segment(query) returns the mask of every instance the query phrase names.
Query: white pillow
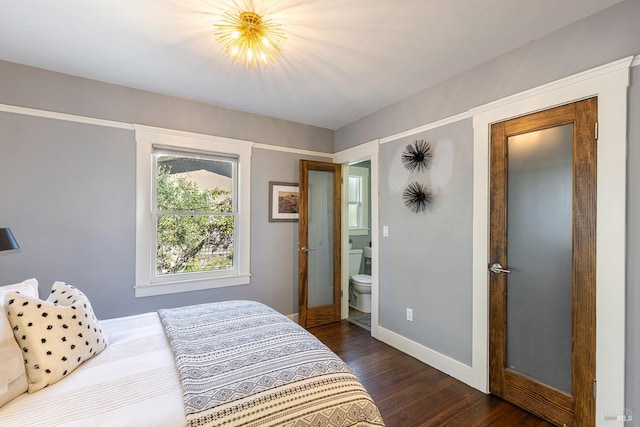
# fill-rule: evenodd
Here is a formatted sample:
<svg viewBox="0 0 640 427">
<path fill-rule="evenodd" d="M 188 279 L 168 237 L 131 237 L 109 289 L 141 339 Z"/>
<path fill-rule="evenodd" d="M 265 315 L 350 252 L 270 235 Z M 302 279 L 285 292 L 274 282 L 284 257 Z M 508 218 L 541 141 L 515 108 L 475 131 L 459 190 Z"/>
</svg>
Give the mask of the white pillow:
<svg viewBox="0 0 640 427">
<path fill-rule="evenodd" d="M 27 374 L 29 394 L 35 392 L 62 379 L 83 362 L 101 352 L 107 345 L 107 339 L 103 334 L 87 297 L 75 287 L 62 282 L 55 282 L 50 295 L 47 301 L 29 297 L 16 293 L 8 294 L 5 298 L 8 318 L 18 345 L 21 347 Z"/>
<path fill-rule="evenodd" d="M 19 395 L 27 391 L 28 386 L 22 351 L 15 340 L 12 328 L 7 318 L 4 305 L 5 295 L 10 292 L 18 292 L 23 295 L 29 297 L 38 297 L 38 283 L 36 279 L 29 279 L 21 283 L 0 287 L 0 334 L 0 407 Z"/>
</svg>

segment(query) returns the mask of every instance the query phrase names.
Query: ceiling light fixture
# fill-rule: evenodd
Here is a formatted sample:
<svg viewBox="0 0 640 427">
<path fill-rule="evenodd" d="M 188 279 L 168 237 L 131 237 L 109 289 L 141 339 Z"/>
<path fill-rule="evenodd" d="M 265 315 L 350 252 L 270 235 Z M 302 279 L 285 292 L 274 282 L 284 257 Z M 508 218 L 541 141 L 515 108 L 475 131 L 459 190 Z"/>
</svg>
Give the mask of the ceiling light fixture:
<svg viewBox="0 0 640 427">
<path fill-rule="evenodd" d="M 219 30 L 216 34 L 226 53 L 234 59 L 243 63 L 248 67 L 253 66 L 265 65 L 271 62 L 279 55 L 282 42 L 285 37 L 280 24 L 276 24 L 253 11 L 245 11 L 235 14 L 225 11 L 221 23 L 216 25 Z"/>
</svg>

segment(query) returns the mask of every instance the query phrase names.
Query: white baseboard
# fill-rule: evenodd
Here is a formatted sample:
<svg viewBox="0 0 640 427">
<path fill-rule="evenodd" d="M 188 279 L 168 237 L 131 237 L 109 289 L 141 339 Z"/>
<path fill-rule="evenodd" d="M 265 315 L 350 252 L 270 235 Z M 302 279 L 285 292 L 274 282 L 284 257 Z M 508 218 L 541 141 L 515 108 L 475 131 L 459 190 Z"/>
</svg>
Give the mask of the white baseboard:
<svg viewBox="0 0 640 427">
<path fill-rule="evenodd" d="M 475 384 L 472 367 L 415 342 L 396 333 L 382 327 L 378 327 L 377 339 L 399 350 L 444 373 L 484 393 L 486 393 L 479 384 Z"/>
<path fill-rule="evenodd" d="M 403 352 L 438 370 L 486 394 L 487 391 L 483 389 L 483 385 L 474 380 L 473 370 L 472 367 L 415 342 L 394 332 L 377 325 L 375 332 L 372 336 L 377 339 Z M 298 313 L 286 315 L 287 317 L 298 324 Z"/>
</svg>

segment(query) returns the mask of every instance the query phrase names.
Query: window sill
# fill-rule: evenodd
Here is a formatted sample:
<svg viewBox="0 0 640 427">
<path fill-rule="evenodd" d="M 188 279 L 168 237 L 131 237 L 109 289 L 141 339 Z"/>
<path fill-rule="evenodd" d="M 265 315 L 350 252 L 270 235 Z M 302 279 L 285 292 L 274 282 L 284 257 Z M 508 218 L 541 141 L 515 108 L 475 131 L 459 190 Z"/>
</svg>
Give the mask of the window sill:
<svg viewBox="0 0 640 427">
<path fill-rule="evenodd" d="M 250 273 L 244 275 L 190 280 L 145 284 L 135 285 L 135 298 L 172 294 L 184 292 L 235 286 L 250 284 Z"/>
</svg>

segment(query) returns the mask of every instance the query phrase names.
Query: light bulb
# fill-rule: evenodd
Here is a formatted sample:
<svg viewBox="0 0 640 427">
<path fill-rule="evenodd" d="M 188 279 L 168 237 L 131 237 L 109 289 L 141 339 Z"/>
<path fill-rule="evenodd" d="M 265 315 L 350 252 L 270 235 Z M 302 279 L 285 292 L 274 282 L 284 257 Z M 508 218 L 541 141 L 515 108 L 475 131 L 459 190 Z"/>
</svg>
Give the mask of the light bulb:
<svg viewBox="0 0 640 427">
<path fill-rule="evenodd" d="M 285 37 L 280 25 L 274 24 L 252 11 L 245 11 L 237 15 L 233 13 L 225 13 L 217 35 L 228 55 L 248 66 L 267 64 L 279 55 L 281 42 Z"/>
</svg>

